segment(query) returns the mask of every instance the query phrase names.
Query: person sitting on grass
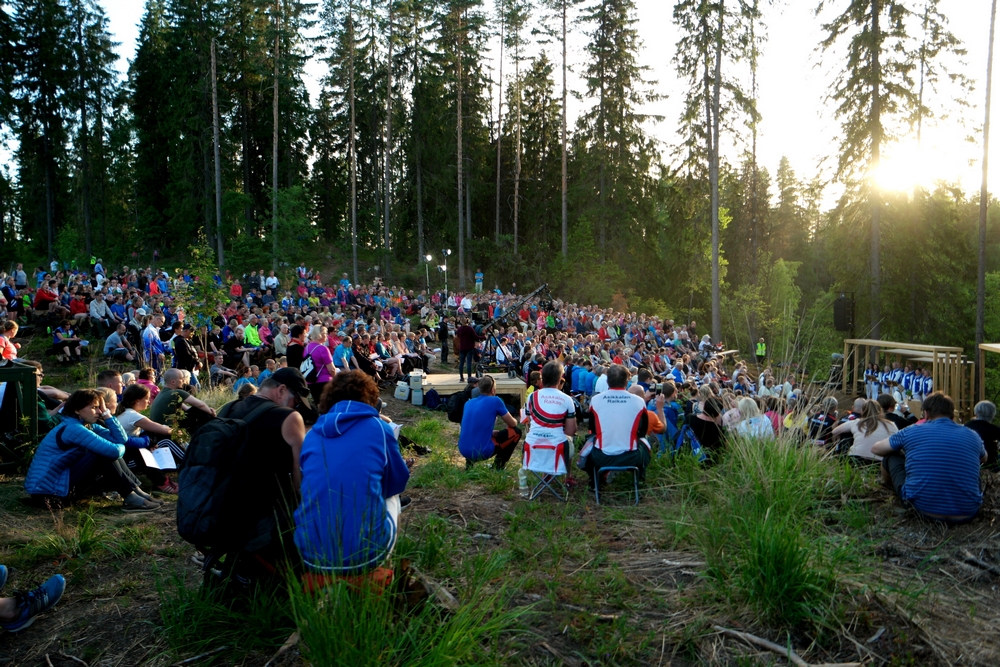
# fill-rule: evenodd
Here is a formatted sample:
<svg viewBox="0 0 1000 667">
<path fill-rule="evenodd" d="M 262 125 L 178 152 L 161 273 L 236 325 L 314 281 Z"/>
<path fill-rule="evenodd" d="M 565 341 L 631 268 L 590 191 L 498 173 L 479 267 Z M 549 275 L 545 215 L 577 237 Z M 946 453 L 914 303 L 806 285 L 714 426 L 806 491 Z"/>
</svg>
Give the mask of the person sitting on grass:
<svg viewBox="0 0 1000 667">
<path fill-rule="evenodd" d="M 16 343 L 12 340 L 18 333 L 19 327 L 16 321 L 12 320 L 0 321 L 0 365 L 4 365 L 7 362 L 17 359 L 20 344 Z"/>
<path fill-rule="evenodd" d="M 164 387 L 153 401 L 150 407 L 149 417 L 152 421 L 162 424 L 171 424 L 176 415 L 180 415 L 178 425 L 191 434 L 198 428 L 212 419 L 217 415 L 215 410 L 183 388 L 186 377 L 186 372 L 179 369 L 166 369 L 163 375 Z"/>
<path fill-rule="evenodd" d="M 64 499 L 87 496 L 108 488 L 117 492 L 124 499 L 123 506 L 124 511 L 149 511 L 159 508 L 161 504 L 143 491 L 138 480 L 128 469 L 122 458 L 128 437 L 117 420 L 108 409 L 100 393 L 92 389 L 77 390 L 70 396 L 62 410 L 63 422 L 43 438 L 32 459 L 25 481 L 26 492 L 35 497 Z"/>
<path fill-rule="evenodd" d="M 976 432 L 983 441 L 987 454 L 987 459 L 984 465 L 987 469 L 995 472 L 1000 470 L 998 463 L 998 441 L 1000 441 L 1000 428 L 993 423 L 997 410 L 996 405 L 989 401 L 979 401 L 974 408 L 974 419 L 964 425 Z"/>
<path fill-rule="evenodd" d="M 155 422 L 142 414 L 151 404 L 151 394 L 146 386 L 134 383 L 125 389 L 116 411 L 116 417 L 130 439 L 145 436 L 149 439 L 149 449 L 153 450 L 163 447 L 168 447 L 179 466 L 185 458 L 185 447 L 170 440 L 171 430 L 169 426 Z M 157 490 L 168 493 L 177 493 L 177 484 L 159 472 L 146 473 Z M 131 470 L 137 469 L 141 463 L 141 456 L 136 456 L 130 447 L 124 457 Z"/>
<path fill-rule="evenodd" d="M 214 362 L 210 368 L 210 384 L 213 386 L 227 386 L 233 383 L 238 378 L 237 374 L 230 369 L 223 366 L 224 358 L 222 353 L 218 353 L 214 355 Z"/>
<path fill-rule="evenodd" d="M 83 342 L 81 338 L 77 337 L 71 320 L 66 319 L 53 331 L 53 349 L 60 358 L 65 357 L 65 361 L 70 361 L 81 362 Z"/>
<path fill-rule="evenodd" d="M 143 368 L 138 372 L 138 376 L 136 383 L 144 386 L 149 390 L 150 394 L 151 400 L 155 400 L 161 389 L 156 384 L 157 377 L 156 372 L 153 368 Z"/>
<path fill-rule="evenodd" d="M 31 625 L 39 614 L 52 608 L 59 602 L 65 589 L 66 582 L 62 575 L 56 574 L 41 585 L 27 592 L 15 592 L 14 597 L 0 597 L 0 625 L 6 632 L 13 633 L 23 630 Z M 5 587 L 9 573 L 8 568 L 4 565 L 0 565 L 0 591 Z"/>
<path fill-rule="evenodd" d="M 496 380 L 491 376 L 487 375 L 478 381 L 479 396 L 468 400 L 464 407 L 458 444 L 458 449 L 466 461 L 466 469 L 470 469 L 475 462 L 493 459 L 495 469 L 502 470 L 511 457 L 521 436 L 521 432 L 514 417 L 510 414 L 502 400 L 496 394 Z M 500 430 L 494 431 L 495 422 L 499 416 L 507 427 Z"/>
<path fill-rule="evenodd" d="M 952 524 L 966 523 L 975 518 L 982 504 L 983 497 L 980 486 L 980 466 L 987 456 L 983 441 L 977 433 L 954 422 L 954 402 L 950 397 L 939 391 L 928 395 L 921 404 L 926 423 L 901 430 L 889 437 L 873 444 L 870 451 L 874 456 L 882 456 L 882 479 L 904 503 L 909 504 L 923 517 Z"/>
<path fill-rule="evenodd" d="M 847 455 L 858 462 L 869 463 L 881 461 L 882 457 L 872 453 L 872 446 L 877 442 L 889 438 L 899 430 L 895 424 L 885 418 L 882 408 L 877 401 L 869 399 L 857 399 L 854 412 L 860 412 L 860 417 L 844 421 L 834 428 L 832 432 L 834 436 L 851 435 L 851 445 L 847 451 Z M 858 400 L 862 403 L 859 411 L 857 404 Z"/>
<path fill-rule="evenodd" d="M 737 402 L 741 420 L 737 425 L 735 431 L 740 436 L 753 439 L 773 439 L 775 435 L 773 424 L 770 418 L 761 412 L 755 400 L 750 397 L 743 397 Z"/>
<path fill-rule="evenodd" d="M 358 370 L 335 375 L 324 388 L 319 408 L 322 415 L 306 436 L 301 446 L 301 502 L 294 513 L 295 529 L 294 540 L 308 571 L 324 574 L 360 574 L 377 568 L 389 558 L 398 538 L 398 516 L 401 509 L 400 493 L 404 491 L 410 476 L 392 428 L 379 417 L 379 389 L 373 379 Z"/>
<path fill-rule="evenodd" d="M 134 349 L 127 336 L 127 326 L 123 323 L 119 323 L 115 331 L 110 334 L 105 342 L 103 351 L 105 356 L 115 360 L 131 362 L 135 360 L 136 354 Z"/>
<path fill-rule="evenodd" d="M 240 386 L 237 392 L 237 400 L 240 401 L 251 396 L 255 395 L 257 392 L 257 386 L 251 383 L 247 383 Z"/>
<path fill-rule="evenodd" d="M 902 430 L 915 424 L 918 420 L 917 416 L 912 414 L 909 409 L 908 402 L 898 403 L 892 395 L 884 393 L 879 395 L 876 400 L 882 408 L 886 419 L 896 425 L 898 430 Z"/>
<path fill-rule="evenodd" d="M 253 386 L 256 384 L 254 380 L 253 371 L 254 366 L 249 367 L 244 367 L 241 375 L 234 383 L 232 388 L 234 393 L 238 393 L 243 386 L 249 385 Z"/>
</svg>

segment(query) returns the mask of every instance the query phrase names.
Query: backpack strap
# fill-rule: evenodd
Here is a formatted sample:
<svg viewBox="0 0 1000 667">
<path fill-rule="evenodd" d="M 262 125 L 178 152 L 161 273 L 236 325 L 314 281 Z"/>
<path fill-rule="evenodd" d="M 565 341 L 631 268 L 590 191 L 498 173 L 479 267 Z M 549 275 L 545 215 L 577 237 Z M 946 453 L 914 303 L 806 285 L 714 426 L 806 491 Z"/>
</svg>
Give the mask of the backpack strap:
<svg viewBox="0 0 1000 667">
<path fill-rule="evenodd" d="M 260 406 L 252 411 L 241 420 L 248 425 L 253 423 L 254 421 L 265 413 L 275 408 L 281 407 L 274 403 L 273 401 L 267 400 L 266 404 Z"/>
</svg>

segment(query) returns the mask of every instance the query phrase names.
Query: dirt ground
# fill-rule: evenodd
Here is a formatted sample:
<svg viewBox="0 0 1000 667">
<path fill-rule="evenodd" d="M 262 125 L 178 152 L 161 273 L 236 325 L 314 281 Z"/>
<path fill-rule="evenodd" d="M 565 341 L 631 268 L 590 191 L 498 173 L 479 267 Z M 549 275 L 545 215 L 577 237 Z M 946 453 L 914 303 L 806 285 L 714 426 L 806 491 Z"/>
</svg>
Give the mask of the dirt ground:
<svg viewBox="0 0 1000 667">
<path fill-rule="evenodd" d="M 584 489 L 577 488 L 569 505 L 542 500 L 540 512 L 555 513 L 588 535 L 588 545 L 560 558 L 556 575 L 550 567 L 515 593 L 512 605 L 533 605 L 540 613 L 529 637 L 512 657 L 512 665 L 590 665 L 651 664 L 659 666 L 789 664 L 781 657 L 712 630 L 713 620 L 736 630 L 747 630 L 739 618 L 708 617 L 698 583 L 705 565 L 699 553 L 679 547 L 664 530 L 668 510 L 647 499 L 638 509 L 598 507 Z M 877 489 L 857 503 L 859 517 L 869 525 L 866 546 L 878 555 L 878 566 L 844 582 L 860 610 L 851 626 L 841 628 L 835 639 L 814 650 L 808 637 L 792 636 L 793 647 L 809 653 L 812 662 L 934 666 L 959 665 L 997 667 L 1000 657 L 1000 478 L 986 475 L 986 500 L 980 518 L 969 525 L 951 528 L 929 523 L 902 509 L 887 490 Z M 106 541 L 123 541 L 141 532 L 140 549 L 121 558 L 62 552 L 44 544 L 46 534 L 74 534 L 69 525 L 80 508 L 52 511 L 27 504 L 21 476 L 0 478 L 0 561 L 13 566 L 8 590 L 34 584 L 55 572 L 66 574 L 69 585 L 60 605 L 17 635 L 0 634 L 0 666 L 50 667 L 120 667 L 173 665 L 198 656 L 172 654 L 162 628 L 157 583 L 176 573 L 194 587 L 201 577 L 190 559 L 195 550 L 176 535 L 173 502 L 157 514 L 125 515 L 111 502 L 95 504 L 92 511 Z M 412 507 L 401 517 L 402 532 L 435 516 L 459 537 L 454 547 L 467 555 L 509 548 L 517 541 L 525 510 L 513 488 L 491 490 L 479 483 L 453 488 L 412 488 Z M 227 649 L 183 665 L 266 665 L 272 652 L 239 655 Z M 429 414 L 385 395 L 389 414 L 406 426 Z M 585 574 L 596 578 L 602 594 L 585 596 L 574 583 Z M 305 665 L 294 648 L 272 665 Z M 520 568 L 530 571 L 533 561 L 554 558 L 550 553 L 524 555 Z M 587 633 L 602 636 L 603 646 L 630 646 L 629 652 L 598 649 Z M 615 587 L 640 601 L 620 597 Z M 782 645 L 782 636 L 766 636 Z"/>
</svg>

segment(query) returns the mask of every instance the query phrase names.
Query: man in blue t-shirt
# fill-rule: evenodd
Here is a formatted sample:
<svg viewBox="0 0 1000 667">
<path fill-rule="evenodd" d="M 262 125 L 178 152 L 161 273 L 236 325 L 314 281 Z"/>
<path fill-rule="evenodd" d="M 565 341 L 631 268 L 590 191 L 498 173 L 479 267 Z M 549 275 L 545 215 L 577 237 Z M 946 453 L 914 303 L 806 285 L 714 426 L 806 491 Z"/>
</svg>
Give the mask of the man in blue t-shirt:
<svg viewBox="0 0 1000 667">
<path fill-rule="evenodd" d="M 913 506 L 923 517 L 954 523 L 963 523 L 973 519 L 981 508 L 980 469 L 981 463 L 986 460 L 986 451 L 980 436 L 972 430 L 954 422 L 954 404 L 951 398 L 941 392 L 934 392 L 925 399 L 922 406 L 926 423 L 904 429 L 872 446 L 872 453 L 882 457 L 882 481 L 892 487 L 899 498 Z"/>
<path fill-rule="evenodd" d="M 341 371 L 348 371 L 352 370 L 351 366 L 353 365 L 354 370 L 360 370 L 359 363 L 354 357 L 348 338 L 347 339 L 346 335 L 341 338 L 341 342 L 334 348 L 332 357 L 334 366 Z"/>
<path fill-rule="evenodd" d="M 458 446 L 459 452 L 466 458 L 466 468 L 470 469 L 473 463 L 494 458 L 494 468 L 503 469 L 513 453 L 522 434 L 515 419 L 511 416 L 503 402 L 496 394 L 496 381 L 491 375 L 485 375 L 477 384 L 480 394 L 465 403 Z M 494 431 L 495 421 L 500 416 L 507 428 Z"/>
</svg>

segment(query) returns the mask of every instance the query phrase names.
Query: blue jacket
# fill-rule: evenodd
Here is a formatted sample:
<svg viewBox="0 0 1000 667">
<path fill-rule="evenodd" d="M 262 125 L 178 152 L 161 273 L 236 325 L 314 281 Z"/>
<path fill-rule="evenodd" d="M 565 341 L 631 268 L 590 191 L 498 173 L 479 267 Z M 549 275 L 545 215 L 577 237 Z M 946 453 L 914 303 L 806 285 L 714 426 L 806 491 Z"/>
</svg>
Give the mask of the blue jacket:
<svg viewBox="0 0 1000 667">
<path fill-rule="evenodd" d="M 340 401 L 314 425 L 303 442 L 300 460 L 302 474 L 301 503 L 294 514 L 295 530 L 294 540 L 307 566 L 315 570 L 330 572 L 358 571 L 376 567 L 384 560 L 396 539 L 397 527 L 386 511 L 386 499 L 399 494 L 405 489 L 410 475 L 391 429 L 370 405 L 354 401 Z"/>
<path fill-rule="evenodd" d="M 118 459 L 123 455 L 128 437 L 116 418 L 112 417 L 105 420 L 105 426 L 98 425 L 86 426 L 76 418 L 64 416 L 61 424 L 48 433 L 39 445 L 30 464 L 25 483 L 26 492 L 33 495 L 50 495 L 65 497 L 69 495 L 70 470 L 73 465 L 89 452 L 111 459 Z"/>
</svg>

